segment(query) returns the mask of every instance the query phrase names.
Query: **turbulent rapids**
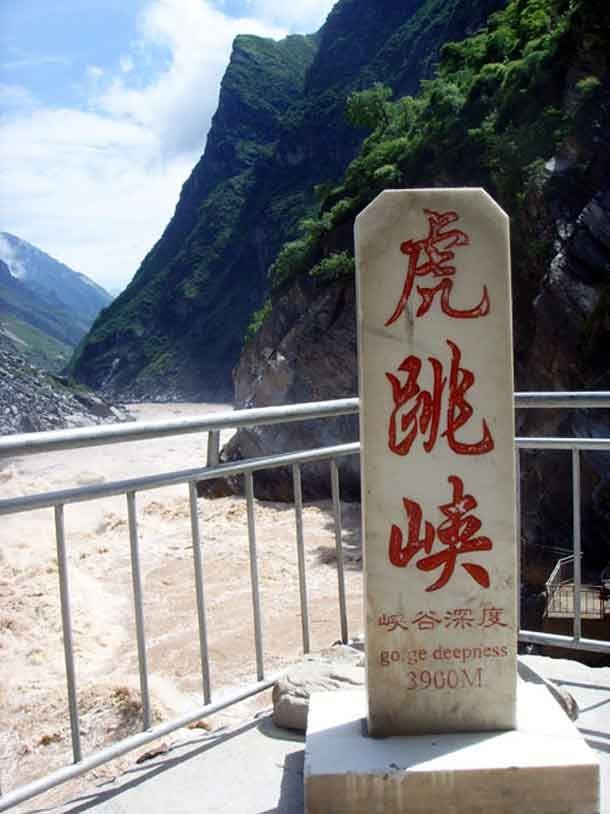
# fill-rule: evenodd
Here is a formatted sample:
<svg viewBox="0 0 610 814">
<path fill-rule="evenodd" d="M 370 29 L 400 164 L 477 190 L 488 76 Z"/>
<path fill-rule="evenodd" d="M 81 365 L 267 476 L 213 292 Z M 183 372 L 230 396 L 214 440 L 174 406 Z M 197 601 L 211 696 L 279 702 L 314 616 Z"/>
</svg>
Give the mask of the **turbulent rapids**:
<svg viewBox="0 0 610 814">
<path fill-rule="evenodd" d="M 3 791 L 71 762 L 53 513 L 47 509 L 2 518 L 0 557 L 0 781 Z M 79 707 L 84 753 L 142 728 L 131 580 L 127 509 L 124 496 L 66 506 L 65 515 Z M 201 680 L 188 489 L 184 485 L 140 493 L 137 499 L 147 650 L 154 721 L 166 720 L 201 702 Z M 254 644 L 249 569 L 246 504 L 241 496 L 199 501 L 212 688 L 216 692 L 255 680 Z M 3 498 L 199 466 L 205 461 L 206 436 L 188 436 L 45 454 L 5 462 L 0 471 Z M 256 518 L 265 664 L 268 673 L 302 657 L 294 510 L 291 504 L 256 502 Z M 325 647 L 340 637 L 336 574 L 333 565 L 334 536 L 330 502 L 305 505 L 304 522 L 312 649 Z M 361 632 L 361 575 L 359 567 L 359 505 L 343 504 L 343 523 L 348 555 L 346 582 L 351 633 Z M 200 404 L 141 404 L 130 407 L 136 418 L 146 420 L 191 415 L 220 407 Z M 92 783 L 86 776 L 40 798 L 47 804 Z M 137 754 L 97 769 L 93 778 L 108 778 L 134 760 Z M 205 727 L 220 725 L 229 716 L 245 716 L 244 708 L 210 718 Z M 268 696 L 249 704 L 267 704 Z"/>
</svg>

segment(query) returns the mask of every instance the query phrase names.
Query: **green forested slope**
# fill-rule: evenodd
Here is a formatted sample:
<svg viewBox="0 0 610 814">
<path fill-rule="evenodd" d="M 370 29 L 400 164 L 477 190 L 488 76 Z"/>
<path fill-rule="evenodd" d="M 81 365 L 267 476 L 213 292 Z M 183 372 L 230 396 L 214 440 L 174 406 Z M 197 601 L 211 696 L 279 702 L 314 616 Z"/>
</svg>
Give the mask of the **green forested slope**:
<svg viewBox="0 0 610 814">
<path fill-rule="evenodd" d="M 503 6 L 505 0 L 412 0 L 400 4 L 389 0 L 339 0 L 321 31 L 315 37 L 290 37 L 278 43 L 253 37 L 238 37 L 222 85 L 219 104 L 203 157 L 184 187 L 176 213 L 159 242 L 147 256 L 128 289 L 100 316 L 74 357 L 70 370 L 82 381 L 124 395 L 228 395 L 231 389 L 231 371 L 239 356 L 247 326 L 269 290 L 268 271 L 285 239 L 296 237 L 298 221 L 317 210 L 319 199 L 339 180 L 367 132 L 345 120 L 345 102 L 350 92 L 391 76 L 396 93 L 415 92 L 422 77 L 430 76 L 439 49 L 447 39 L 459 39 L 483 23 L 489 12 Z"/>
<path fill-rule="evenodd" d="M 505 9 L 492 17 L 487 28 L 457 44 L 445 46 L 437 75 L 414 97 L 392 98 L 385 86 L 375 86 L 351 96 L 348 108 L 353 123 L 369 127 L 369 136 L 339 183 L 327 188 L 319 211 L 302 222 L 300 237 L 285 244 L 272 267 L 272 294 L 255 319 L 234 376 L 237 407 L 310 401 L 355 395 L 358 391 L 353 248 L 353 217 L 385 187 L 484 186 L 511 216 L 511 240 L 516 390 L 610 390 L 610 24 L 605 3 L 596 0 L 510 0 Z M 557 546 L 572 550 L 571 457 L 557 452 L 521 456 L 522 538 L 527 541 L 522 578 L 531 581 L 531 596 L 537 595 L 556 560 Z M 588 453 L 581 455 L 583 541 L 588 578 L 595 584 L 610 555 L 610 472 L 605 454 Z M 357 439 L 357 422 L 345 420 L 332 426 L 241 429 L 224 451 L 225 460 Z M 517 434 L 569 437 L 606 436 L 608 431 L 607 411 L 517 411 Z M 271 498 L 290 496 L 291 482 L 259 474 L 256 494 Z M 343 462 L 342 490 L 357 497 L 361 483 L 357 460 Z M 328 494 L 327 467 L 306 472 L 310 497 Z"/>
<path fill-rule="evenodd" d="M 511 215 L 514 291 L 518 321 L 517 361 L 524 362 L 531 345 L 535 324 L 533 306 L 553 251 L 557 216 L 577 214 L 608 179 L 608 59 L 610 40 L 605 3 L 594 0 L 512 0 L 506 9 L 493 15 L 487 28 L 462 42 L 445 45 L 436 78 L 423 84 L 420 94 L 391 101 L 391 89 L 378 85 L 352 96 L 347 110 L 354 126 L 367 126 L 373 130 L 339 184 L 329 189 L 317 215 L 302 221 L 300 238 L 285 245 L 271 270 L 274 294 L 251 325 L 251 335 L 270 314 L 273 298 L 280 296 L 294 277 L 304 274 L 316 278 L 318 285 L 353 274 L 353 222 L 355 215 L 385 187 L 450 186 L 484 186 Z M 594 331 L 588 353 L 595 355 L 608 338 L 606 332 Z M 600 282 L 605 273 L 602 261 L 589 272 Z"/>
</svg>

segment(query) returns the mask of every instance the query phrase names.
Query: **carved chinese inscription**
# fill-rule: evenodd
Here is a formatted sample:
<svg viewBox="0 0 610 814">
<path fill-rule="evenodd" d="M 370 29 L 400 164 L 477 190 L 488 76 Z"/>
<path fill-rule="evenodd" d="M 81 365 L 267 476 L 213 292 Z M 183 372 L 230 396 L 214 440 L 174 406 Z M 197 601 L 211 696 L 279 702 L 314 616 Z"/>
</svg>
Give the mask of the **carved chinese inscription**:
<svg viewBox="0 0 610 814">
<path fill-rule="evenodd" d="M 492 541 L 487 537 L 482 535 L 475 537 L 481 527 L 481 521 L 474 515 L 468 513 L 477 508 L 477 502 L 472 495 L 464 494 L 464 486 L 460 476 L 448 476 L 453 488 L 452 501 L 439 507 L 446 519 L 435 529 L 429 521 L 425 521 L 425 530 L 422 537 L 421 527 L 422 511 L 418 503 L 404 498 L 403 503 L 408 522 L 407 542 L 403 545 L 403 533 L 400 527 L 394 524 L 391 529 L 389 547 L 389 559 L 393 566 L 406 567 L 412 558 L 423 550 L 425 555 L 416 561 L 417 568 L 426 572 L 441 568 L 441 573 L 436 581 L 424 589 L 428 592 L 443 588 L 452 576 L 454 572 L 458 556 L 480 552 L 490 551 L 493 547 Z M 489 573 L 484 567 L 471 561 L 461 561 L 460 564 L 481 587 L 489 588 L 490 584 Z M 444 547 L 440 551 L 432 552 L 435 539 Z"/>
<path fill-rule="evenodd" d="M 516 680 L 516 563 L 513 510 L 514 483 L 510 295 L 507 218 L 482 190 L 386 191 L 358 217 L 356 235 L 360 362 L 363 519 L 366 554 L 368 722 L 372 734 L 407 734 L 413 732 L 511 728 L 514 724 Z"/>
<path fill-rule="evenodd" d="M 406 356 L 397 369 L 405 375 L 402 382 L 395 373 L 385 372 L 392 389 L 393 408 L 389 418 L 388 445 L 391 451 L 399 455 L 407 455 L 418 434 L 424 435 L 423 448 L 428 453 L 435 447 L 440 432 L 453 452 L 463 455 L 481 455 L 493 450 L 494 444 L 487 422 L 483 418 L 481 437 L 476 441 L 459 440 L 457 434 L 469 421 L 474 411 L 467 399 L 468 391 L 475 382 L 475 375 L 471 370 L 461 367 L 461 351 L 453 341 L 445 340 L 451 351 L 448 375 L 444 375 L 443 363 L 437 358 L 427 357 L 433 374 L 433 385 L 430 391 L 419 388 L 418 380 L 422 366 L 422 360 L 414 355 Z"/>
<path fill-rule="evenodd" d="M 470 319 L 485 316 L 489 313 L 490 304 L 486 285 L 484 285 L 481 301 L 471 309 L 456 309 L 451 306 L 450 299 L 457 267 L 448 264 L 456 258 L 452 247 L 469 245 L 470 238 L 463 231 L 454 228 L 442 231 L 447 225 L 458 220 L 459 216 L 454 210 L 442 213 L 424 208 L 424 212 L 428 219 L 429 229 L 427 237 L 419 240 L 410 239 L 403 242 L 400 247 L 401 252 L 407 256 L 408 262 L 404 285 L 397 305 L 385 324 L 390 325 L 398 319 L 403 312 L 410 297 L 416 277 L 429 277 L 441 280 L 437 285 L 429 287 L 417 286 L 420 302 L 416 312 L 417 317 L 426 315 L 438 293 L 442 312 L 452 318 Z"/>
</svg>

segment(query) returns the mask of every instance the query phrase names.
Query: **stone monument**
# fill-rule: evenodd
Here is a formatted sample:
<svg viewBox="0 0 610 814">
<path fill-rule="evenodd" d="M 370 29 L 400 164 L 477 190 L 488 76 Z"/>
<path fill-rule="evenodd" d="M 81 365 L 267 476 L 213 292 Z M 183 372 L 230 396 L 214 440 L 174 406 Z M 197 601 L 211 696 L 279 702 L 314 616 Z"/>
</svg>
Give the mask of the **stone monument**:
<svg viewBox="0 0 610 814">
<path fill-rule="evenodd" d="M 311 695 L 305 769 L 306 810 L 311 814 L 329 811 L 435 814 L 444 807 L 456 814 L 507 812 L 597 812 L 599 766 L 578 732 L 542 686 L 517 687 L 517 543 L 515 535 L 514 427 L 509 236 L 507 216 L 482 189 L 386 190 L 357 217 L 356 236 L 367 679 L 366 699 L 360 692 Z M 535 723 L 540 710 L 546 711 L 542 729 Z"/>
<path fill-rule="evenodd" d="M 508 218 L 481 190 L 432 190 L 415 192 L 387 191 L 362 213 L 357 226 L 361 404 L 361 454 L 365 555 L 368 712 L 369 734 L 382 735 L 514 728 L 515 723 L 517 627 L 512 342 Z"/>
</svg>

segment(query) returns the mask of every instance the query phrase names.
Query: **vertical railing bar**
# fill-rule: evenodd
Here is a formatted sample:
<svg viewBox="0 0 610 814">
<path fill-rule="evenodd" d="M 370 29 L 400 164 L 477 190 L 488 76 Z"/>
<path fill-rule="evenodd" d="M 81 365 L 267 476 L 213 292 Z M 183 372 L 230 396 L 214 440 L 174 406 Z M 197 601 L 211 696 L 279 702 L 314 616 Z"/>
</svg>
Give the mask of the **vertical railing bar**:
<svg viewBox="0 0 610 814">
<path fill-rule="evenodd" d="M 151 726 L 151 718 L 146 649 L 143 608 L 142 587 L 139 552 L 137 518 L 136 513 L 135 492 L 126 493 L 127 501 L 131 558 L 131 564 L 137 644 L 139 671 L 143 716 L 143 728 L 147 731 Z"/>
<path fill-rule="evenodd" d="M 581 485 L 580 454 L 578 449 L 572 449 L 572 476 L 573 498 L 573 543 L 574 565 L 574 605 L 573 636 L 576 641 L 581 640 L 581 584 L 582 578 L 581 559 L 582 555 L 581 542 Z"/>
<path fill-rule="evenodd" d="M 341 633 L 341 641 L 346 644 L 348 641 L 348 629 L 345 584 L 344 563 L 342 540 L 342 529 L 338 467 L 335 458 L 332 458 L 330 462 L 331 480 L 331 488 L 333 507 L 336 551 L 338 586 L 340 615 Z"/>
<path fill-rule="evenodd" d="M 203 562 L 201 546 L 201 538 L 197 510 L 197 491 L 195 482 L 189 481 L 189 496 L 194 568 L 197 605 L 200 653 L 202 675 L 203 697 L 205 705 L 211 703 L 211 692 L 209 666 L 209 657 L 207 635 L 203 573 Z"/>
<path fill-rule="evenodd" d="M 522 539 L 521 541 L 522 523 L 521 490 L 520 473 L 521 469 L 520 464 L 520 448 L 515 448 L 515 474 L 516 496 L 516 511 L 515 522 L 517 553 L 517 631 L 521 630 L 521 598 L 522 594 L 521 577 Z"/>
<path fill-rule="evenodd" d="M 64 516 L 64 507 L 61 503 L 54 507 L 58 569 L 63 640 L 70 721 L 73 757 L 75 764 L 82 760 L 82 756 L 78 711 L 72 630 L 68 568 L 65 541 Z"/>
<path fill-rule="evenodd" d="M 207 443 L 207 452 L 206 465 L 210 467 L 218 464 L 220 456 L 220 430 L 211 430 L 208 432 Z"/>
<path fill-rule="evenodd" d="M 303 505 L 301 471 L 299 464 L 293 464 L 292 471 L 295 511 L 296 533 L 300 601 L 302 630 L 303 650 L 304 654 L 310 653 L 309 620 L 305 560 L 303 526 L 303 520 L 302 516 Z"/>
<path fill-rule="evenodd" d="M 248 530 L 250 565 L 255 643 L 257 674 L 257 679 L 260 681 L 264 679 L 263 649 L 261 615 L 258 568 L 256 545 L 253 476 L 251 472 L 246 472 L 245 477 L 245 486 L 247 505 Z"/>
</svg>

